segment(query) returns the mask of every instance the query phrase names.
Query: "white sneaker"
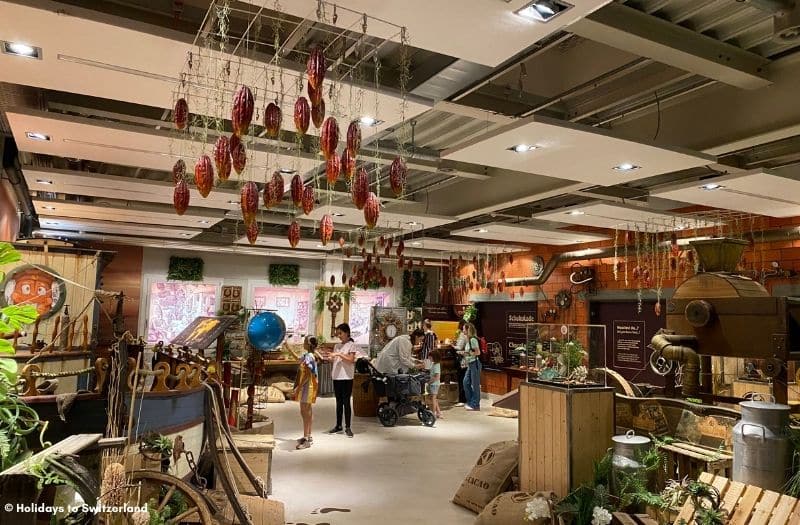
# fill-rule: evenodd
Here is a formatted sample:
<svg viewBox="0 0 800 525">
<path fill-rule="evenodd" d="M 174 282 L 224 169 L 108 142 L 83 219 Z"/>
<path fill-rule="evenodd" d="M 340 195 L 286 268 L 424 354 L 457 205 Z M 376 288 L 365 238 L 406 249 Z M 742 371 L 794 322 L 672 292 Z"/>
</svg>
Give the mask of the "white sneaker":
<svg viewBox="0 0 800 525">
<path fill-rule="evenodd" d="M 461 407 L 465 406 L 465 403 L 463 403 L 459 402 L 454 405 L 456 407 Z"/>
</svg>

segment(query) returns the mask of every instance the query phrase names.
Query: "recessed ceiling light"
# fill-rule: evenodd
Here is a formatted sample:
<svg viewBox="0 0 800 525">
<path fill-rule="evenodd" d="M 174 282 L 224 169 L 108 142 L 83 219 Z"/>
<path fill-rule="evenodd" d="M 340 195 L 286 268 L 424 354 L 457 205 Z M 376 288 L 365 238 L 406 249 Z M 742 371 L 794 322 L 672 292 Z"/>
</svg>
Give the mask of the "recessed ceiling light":
<svg viewBox="0 0 800 525">
<path fill-rule="evenodd" d="M 405 223 L 410 226 L 418 226 L 416 225 L 420 224 L 415 221 L 412 221 Z"/>
<path fill-rule="evenodd" d="M 723 186 L 719 184 L 715 183 L 709 183 L 702 186 L 701 185 L 701 189 L 709 191 L 716 190 L 722 188 L 723 188 Z"/>
<path fill-rule="evenodd" d="M 41 48 L 18 42 L 13 42 L 3 41 L 3 53 L 23 57 L 41 59 Z"/>
<path fill-rule="evenodd" d="M 364 115 L 366 116 L 364 116 L 360 117 L 359 122 L 363 125 L 371 127 L 379 125 L 385 122 L 382 120 L 377 119 L 373 117 Z"/>
<path fill-rule="evenodd" d="M 208 224 L 211 222 L 207 220 L 199 220 L 198 222 L 202 224 Z"/>
<path fill-rule="evenodd" d="M 26 136 L 28 139 L 40 141 L 50 141 L 51 139 L 49 135 L 43 133 L 27 131 Z"/>
<path fill-rule="evenodd" d="M 614 170 L 621 171 L 631 171 L 635 170 L 640 169 L 640 166 L 635 165 L 631 163 L 623 163 L 613 167 Z"/>
<path fill-rule="evenodd" d="M 44 224 L 49 225 L 58 225 L 58 222 L 52 221 L 45 221 Z"/>
<path fill-rule="evenodd" d="M 678 224 L 674 226 L 674 229 L 680 231 L 678 230 L 682 230 L 686 228 L 686 225 L 682 224 Z"/>
<path fill-rule="evenodd" d="M 536 145 L 522 144 L 517 144 L 506 149 L 519 153 L 523 153 L 527 152 L 532 151 L 538 148 Z"/>
<path fill-rule="evenodd" d="M 316 244 L 317 248 L 325 248 L 325 246 L 321 244 L 317 244 L 317 246 Z"/>
<path fill-rule="evenodd" d="M 412 246 L 421 246 L 422 244 L 421 242 L 417 241 L 411 243 Z"/>
<path fill-rule="evenodd" d="M 229 199 L 228 204 L 232 205 L 236 205 L 240 204 L 240 201 L 230 200 Z"/>
<path fill-rule="evenodd" d="M 556 16 L 571 8 L 572 5 L 560 0 L 536 0 L 515 11 L 516 15 L 542 22 L 547 22 Z"/>
<path fill-rule="evenodd" d="M 292 174 L 296 173 L 296 170 L 288 168 L 280 168 L 279 171 L 283 174 Z"/>
<path fill-rule="evenodd" d="M 183 233 L 180 235 L 185 236 L 191 236 L 191 233 Z"/>
<path fill-rule="evenodd" d="M 43 209 L 48 210 L 55 210 L 56 208 L 52 206 L 43 206 Z"/>
<path fill-rule="evenodd" d="M 480 229 L 475 229 L 474 232 L 479 233 L 488 233 L 488 230 L 484 228 L 478 228 Z"/>
<path fill-rule="evenodd" d="M 337 212 L 333 212 L 331 215 L 335 217 L 343 217 L 344 215 L 343 213 Z"/>
<path fill-rule="evenodd" d="M 586 213 L 580 210 L 573 210 L 566 213 L 569 215 L 574 216 L 584 215 Z"/>
<path fill-rule="evenodd" d="M 51 185 L 54 183 L 50 180 L 42 179 L 36 179 L 36 183 L 41 184 L 47 185 Z"/>
</svg>

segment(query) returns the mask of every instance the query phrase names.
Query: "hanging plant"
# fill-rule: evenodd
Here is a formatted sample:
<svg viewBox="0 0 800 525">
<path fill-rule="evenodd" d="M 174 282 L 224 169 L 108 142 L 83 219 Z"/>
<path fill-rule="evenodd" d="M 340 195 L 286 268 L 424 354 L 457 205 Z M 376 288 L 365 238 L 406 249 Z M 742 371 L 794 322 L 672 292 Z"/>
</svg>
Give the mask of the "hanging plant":
<svg viewBox="0 0 800 525">
<path fill-rule="evenodd" d="M 351 299 L 351 290 L 348 288 L 340 289 L 329 287 L 318 287 L 315 299 L 315 307 L 317 314 L 321 314 L 324 311 L 327 295 L 336 295 L 341 298 L 344 304 L 350 303 Z"/>
<path fill-rule="evenodd" d="M 271 285 L 290 286 L 295 286 L 299 284 L 299 265 L 293 264 L 270 264 L 268 270 L 268 280 Z"/>
<path fill-rule="evenodd" d="M 167 280 L 190 281 L 203 281 L 203 271 L 204 263 L 203 258 L 170 256 Z"/>
<path fill-rule="evenodd" d="M 403 275 L 403 288 L 401 306 L 408 308 L 418 308 L 422 307 L 425 301 L 427 286 L 427 274 L 421 271 L 404 270 Z"/>
</svg>

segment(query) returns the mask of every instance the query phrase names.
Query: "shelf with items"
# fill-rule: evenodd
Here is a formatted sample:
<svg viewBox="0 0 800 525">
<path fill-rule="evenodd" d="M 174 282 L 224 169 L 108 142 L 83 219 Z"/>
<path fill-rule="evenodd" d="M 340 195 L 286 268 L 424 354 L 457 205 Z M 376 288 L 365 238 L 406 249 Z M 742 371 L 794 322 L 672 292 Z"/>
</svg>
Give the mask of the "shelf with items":
<svg viewBox="0 0 800 525">
<path fill-rule="evenodd" d="M 526 372 L 526 380 L 555 383 L 568 388 L 582 388 L 588 386 L 605 386 L 605 383 L 595 382 L 589 372 L 592 367 L 605 367 L 605 359 L 606 329 L 605 325 L 532 323 L 527 326 L 527 341 L 524 351 L 519 352 L 517 368 Z"/>
</svg>

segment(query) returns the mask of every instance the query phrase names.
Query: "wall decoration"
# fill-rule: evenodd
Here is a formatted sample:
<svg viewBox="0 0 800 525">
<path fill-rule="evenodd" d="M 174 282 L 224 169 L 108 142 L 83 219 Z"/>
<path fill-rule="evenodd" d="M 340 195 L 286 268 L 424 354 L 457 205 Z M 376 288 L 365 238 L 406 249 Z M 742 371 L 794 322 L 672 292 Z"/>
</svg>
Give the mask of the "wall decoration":
<svg viewBox="0 0 800 525">
<path fill-rule="evenodd" d="M 427 273 L 420 271 L 405 270 L 403 274 L 403 292 L 401 304 L 407 308 L 420 308 L 424 305 L 427 289 Z"/>
<path fill-rule="evenodd" d="M 202 316 L 196 318 L 182 331 L 171 342 L 177 346 L 185 346 L 194 349 L 203 349 L 207 348 L 215 343 L 217 339 L 229 326 L 238 321 L 237 316 L 218 316 L 210 317 Z"/>
<path fill-rule="evenodd" d="M 169 267 L 167 275 L 167 280 L 184 281 L 203 281 L 203 272 L 204 262 L 202 258 L 192 258 L 172 256 L 169 262 Z"/>
<path fill-rule="evenodd" d="M 388 308 L 376 306 L 371 309 L 371 328 L 369 332 L 369 346 L 371 356 L 375 356 L 387 343 L 397 336 L 407 334 L 408 310 L 404 308 Z"/>
<path fill-rule="evenodd" d="M 357 344 L 364 345 L 369 344 L 370 328 L 373 307 L 388 307 L 390 302 L 391 292 L 387 291 L 371 291 L 357 290 L 352 293 L 350 304 L 349 324 L 350 324 L 352 336 Z"/>
<path fill-rule="evenodd" d="M 42 320 L 52 317 L 63 307 L 66 299 L 66 285 L 56 272 L 46 266 L 22 265 L 9 272 L 3 282 L 3 305 L 13 305 L 30 304 L 35 306 L 39 315 Z"/>
<path fill-rule="evenodd" d="M 299 265 L 293 264 L 269 264 L 268 279 L 270 284 L 282 286 L 295 286 L 299 284 Z"/>
<path fill-rule="evenodd" d="M 255 286 L 252 292 L 252 307 L 257 310 L 272 310 L 284 320 L 291 343 L 300 342 L 309 329 L 311 294 L 310 290 L 297 288 L 281 288 L 265 286 Z"/>
<path fill-rule="evenodd" d="M 221 301 L 220 310 L 223 315 L 236 315 L 241 308 L 242 286 L 223 286 L 221 290 Z"/>
<path fill-rule="evenodd" d="M 149 304 L 147 330 L 147 342 L 154 342 L 161 341 L 170 342 L 193 321 L 198 317 L 203 316 L 209 317 L 214 316 L 216 309 L 217 286 L 212 284 L 172 282 L 162 282 L 152 282 L 149 293 Z"/>
</svg>

